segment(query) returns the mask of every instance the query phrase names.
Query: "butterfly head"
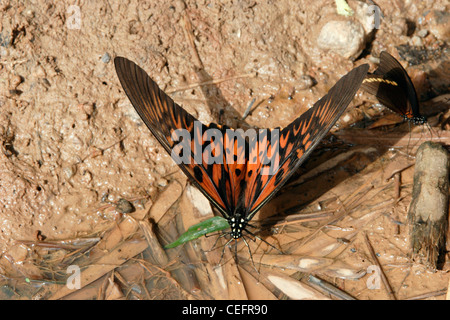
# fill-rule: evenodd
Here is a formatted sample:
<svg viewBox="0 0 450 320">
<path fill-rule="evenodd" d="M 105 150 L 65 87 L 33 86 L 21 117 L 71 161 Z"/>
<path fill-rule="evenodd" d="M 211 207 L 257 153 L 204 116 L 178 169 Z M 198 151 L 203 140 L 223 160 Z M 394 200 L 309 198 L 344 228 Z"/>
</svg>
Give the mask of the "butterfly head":
<svg viewBox="0 0 450 320">
<path fill-rule="evenodd" d="M 228 222 L 231 228 L 231 234 L 232 238 L 237 239 L 238 239 L 242 236 L 242 232 L 245 228 L 247 226 L 248 220 L 245 219 L 243 215 L 239 214 L 234 215 L 228 219 Z"/>
</svg>

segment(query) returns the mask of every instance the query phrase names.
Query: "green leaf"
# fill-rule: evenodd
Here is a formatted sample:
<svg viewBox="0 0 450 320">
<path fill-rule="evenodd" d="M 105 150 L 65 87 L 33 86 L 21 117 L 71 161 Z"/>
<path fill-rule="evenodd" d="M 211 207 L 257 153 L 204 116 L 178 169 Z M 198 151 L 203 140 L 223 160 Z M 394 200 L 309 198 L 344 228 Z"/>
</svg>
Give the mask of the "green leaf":
<svg viewBox="0 0 450 320">
<path fill-rule="evenodd" d="M 166 249 L 173 248 L 182 244 L 196 239 L 202 236 L 212 232 L 219 231 L 225 229 L 229 227 L 227 220 L 222 217 L 217 216 L 204 221 L 189 227 L 187 231 L 180 236 L 177 240 L 169 244 L 164 247 Z"/>
<path fill-rule="evenodd" d="M 348 16 L 352 16 L 354 13 L 345 0 L 335 0 L 335 2 L 337 9 L 337 13 L 340 15 Z"/>
</svg>

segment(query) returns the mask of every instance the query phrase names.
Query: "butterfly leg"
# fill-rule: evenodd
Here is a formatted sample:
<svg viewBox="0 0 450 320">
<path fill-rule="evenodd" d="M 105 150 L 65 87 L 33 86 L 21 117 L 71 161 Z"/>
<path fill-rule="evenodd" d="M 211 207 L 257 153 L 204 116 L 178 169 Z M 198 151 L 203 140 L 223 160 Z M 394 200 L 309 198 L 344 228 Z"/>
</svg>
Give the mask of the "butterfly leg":
<svg viewBox="0 0 450 320">
<path fill-rule="evenodd" d="M 246 229 L 244 229 L 246 232 L 255 238 L 265 243 L 282 254 L 284 254 L 281 250 L 276 247 L 260 237 L 251 232 Z"/>
<path fill-rule="evenodd" d="M 247 248 L 249 253 L 250 259 L 255 270 L 258 274 L 259 274 L 259 273 L 258 269 L 257 269 L 255 264 L 253 258 L 250 248 L 250 247 L 245 239 L 244 235 L 242 238 L 242 239 Z"/>
<path fill-rule="evenodd" d="M 208 250 L 204 252 L 209 252 L 213 251 L 217 244 L 220 239 L 225 236 L 229 234 L 230 233 L 223 233 L 219 235 L 215 241 L 213 245 L 210 250 Z M 210 237 L 208 236 L 217 235 L 215 234 L 211 234 L 209 235 L 205 234 L 205 237 Z"/>
<path fill-rule="evenodd" d="M 225 250 L 228 245 L 233 239 L 232 237 L 231 239 L 227 241 L 225 245 L 223 247 L 220 259 L 218 265 L 220 265 L 222 260 L 223 259 Z"/>
<path fill-rule="evenodd" d="M 435 132 L 431 126 L 427 121 L 425 124 L 425 125 L 427 128 L 430 134 L 430 140 L 433 141 L 433 134 L 434 132 L 437 137 L 438 137 L 440 136 L 436 133 Z"/>
<path fill-rule="evenodd" d="M 234 247 L 235 259 L 236 263 L 238 263 L 237 250 L 237 241 L 238 240 L 234 239 L 235 243 L 234 241 Z"/>
<path fill-rule="evenodd" d="M 409 131 L 409 138 L 407 147 L 406 152 L 408 155 L 409 153 L 409 148 L 411 140 L 412 134 L 412 130 L 411 123 L 412 122 L 408 121 Z M 414 148 L 414 145 L 413 146 Z"/>
</svg>

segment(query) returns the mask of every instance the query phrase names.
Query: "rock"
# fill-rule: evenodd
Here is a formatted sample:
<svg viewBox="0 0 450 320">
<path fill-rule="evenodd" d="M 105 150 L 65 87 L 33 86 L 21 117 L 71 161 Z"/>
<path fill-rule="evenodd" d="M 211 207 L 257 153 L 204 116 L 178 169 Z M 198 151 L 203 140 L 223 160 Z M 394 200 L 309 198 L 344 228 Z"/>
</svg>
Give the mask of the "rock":
<svg viewBox="0 0 450 320">
<path fill-rule="evenodd" d="M 402 35 L 406 36 L 408 33 L 408 24 L 406 19 L 404 18 L 394 18 L 396 19 L 392 19 L 392 23 L 389 26 L 390 29 L 394 35 L 398 36 L 402 36 Z"/>
<path fill-rule="evenodd" d="M 422 29 L 417 32 L 417 36 L 422 37 L 420 38 L 425 38 L 428 34 L 428 30 L 424 29 Z"/>
<path fill-rule="evenodd" d="M 10 46 L 11 42 L 11 37 L 8 35 L 7 35 L 0 33 L 0 45 L 1 47 L 5 47 L 6 48 Z"/>
<path fill-rule="evenodd" d="M 406 44 L 396 46 L 396 48 L 400 57 L 411 65 L 418 65 L 426 63 L 435 60 L 439 59 L 442 55 L 442 51 L 440 48 L 434 49 L 430 49 L 423 46 L 417 46 Z"/>
<path fill-rule="evenodd" d="M 411 45 L 414 46 L 419 47 L 423 45 L 422 39 L 419 36 L 415 35 L 416 36 L 412 36 L 410 40 Z"/>
<path fill-rule="evenodd" d="M 437 38 L 444 41 L 448 41 L 450 38 L 450 13 L 445 11 L 432 10 L 425 16 L 425 20 L 428 24 L 428 28 L 431 33 Z"/>
<path fill-rule="evenodd" d="M 307 75 L 303 75 L 297 79 L 296 80 L 294 84 L 295 90 L 304 90 L 309 89 L 315 85 L 315 81 L 311 76 Z"/>
<path fill-rule="evenodd" d="M 119 213 L 126 214 L 134 212 L 135 210 L 134 205 L 133 207 L 132 203 L 125 199 L 121 198 L 120 198 L 117 203 L 116 205 L 116 209 Z"/>
<path fill-rule="evenodd" d="M 10 90 L 14 90 L 23 82 L 23 78 L 22 77 L 18 75 L 13 75 L 10 81 Z"/>
<path fill-rule="evenodd" d="M 359 22 L 339 20 L 337 21 L 330 21 L 323 26 L 318 37 L 317 42 L 319 48 L 332 51 L 346 58 L 355 59 L 359 56 L 364 48 L 365 42 L 365 36 L 363 27 Z"/>
<path fill-rule="evenodd" d="M 105 52 L 101 58 L 102 62 L 106 64 L 107 63 L 111 60 L 111 58 L 109 54 L 109 53 L 106 52 L 106 54 Z"/>
</svg>

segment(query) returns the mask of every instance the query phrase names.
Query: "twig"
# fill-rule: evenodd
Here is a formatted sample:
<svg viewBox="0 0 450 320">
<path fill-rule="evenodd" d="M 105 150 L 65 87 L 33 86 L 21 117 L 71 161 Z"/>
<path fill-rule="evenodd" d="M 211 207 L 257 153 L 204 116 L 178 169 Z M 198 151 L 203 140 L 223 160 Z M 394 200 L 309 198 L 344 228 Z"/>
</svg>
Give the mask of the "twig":
<svg viewBox="0 0 450 320">
<path fill-rule="evenodd" d="M 309 282 L 314 285 L 319 287 L 324 290 L 328 293 L 340 299 L 345 300 L 356 300 L 356 299 L 347 293 L 334 286 L 330 283 L 321 279 L 318 278 L 312 275 L 310 275 L 308 281 Z"/>
<path fill-rule="evenodd" d="M 398 172 L 394 174 L 394 199 L 395 203 L 393 209 L 393 219 L 397 221 L 399 221 L 398 207 L 397 204 L 401 194 L 401 174 L 402 173 Z M 397 224 L 393 227 L 395 227 L 395 234 L 400 234 L 400 226 L 401 225 Z"/>
<path fill-rule="evenodd" d="M 444 295 L 447 293 L 447 289 L 442 289 L 444 290 L 440 290 L 423 294 L 407 298 L 404 300 L 419 300 L 437 296 Z"/>
<path fill-rule="evenodd" d="M 254 103 L 255 103 L 256 99 L 254 97 L 246 109 L 241 119 L 241 120 L 245 120 L 245 119 L 249 114 Z"/>
<path fill-rule="evenodd" d="M 381 279 L 382 280 L 388 294 L 392 299 L 396 300 L 396 298 L 393 290 L 389 283 L 387 278 L 382 268 L 381 264 L 380 264 L 373 248 L 366 233 L 364 233 L 364 235 L 365 241 L 372 259 L 376 264 L 379 267 Z"/>
<path fill-rule="evenodd" d="M 328 218 L 334 214 L 334 210 L 323 210 L 325 211 L 317 212 L 293 214 L 285 217 L 281 220 L 276 216 L 267 218 L 260 222 L 260 224 L 270 224 L 275 223 L 272 227 L 277 227 L 291 224 L 295 224 L 300 222 L 315 221 Z"/>
<path fill-rule="evenodd" d="M 234 76 L 219 79 L 215 79 L 202 82 L 196 83 L 180 88 L 170 90 L 166 90 L 166 92 L 170 94 L 172 93 L 189 90 L 198 87 L 206 85 L 218 84 L 219 83 L 237 79 L 242 78 L 251 77 L 255 77 L 257 73 L 248 73 L 250 74 L 245 74 Z"/>
<path fill-rule="evenodd" d="M 193 295 L 186 291 L 180 284 L 176 279 L 174 279 L 170 272 L 165 270 L 165 269 L 149 262 L 141 259 L 136 259 L 136 263 L 137 261 L 141 267 L 145 269 L 149 274 L 153 276 L 154 274 L 147 265 L 152 266 L 150 267 L 154 268 L 160 272 L 165 275 L 166 279 L 168 280 L 178 289 L 185 295 L 185 297 L 193 299 Z"/>
<path fill-rule="evenodd" d="M 449 282 L 447 290 L 446 299 L 446 300 L 450 300 L 450 280 L 449 278 Z"/>
<path fill-rule="evenodd" d="M 378 171 L 372 175 L 371 179 L 368 179 L 366 183 L 365 183 L 356 190 L 341 203 L 340 207 L 336 210 L 337 214 L 335 217 L 333 217 L 323 225 L 317 229 L 310 235 L 305 238 L 299 245 L 298 247 L 302 247 L 307 243 L 318 233 L 324 229 L 326 225 L 334 224 L 345 217 L 349 212 L 347 208 L 351 204 L 360 203 L 361 199 L 367 196 L 369 192 L 373 187 L 373 181 L 380 176 L 380 172 Z M 361 194 L 356 200 L 355 198 L 360 192 Z M 362 192 L 366 188 L 368 189 L 364 192 Z M 370 186 L 366 185 L 370 184 Z"/>
<path fill-rule="evenodd" d="M 72 240 L 50 241 L 43 241 L 21 240 L 14 241 L 19 244 L 22 244 L 26 246 L 33 246 L 46 248 L 51 249 L 77 250 L 89 247 L 94 245 L 101 240 L 99 237 L 92 237 L 94 238 L 76 239 Z"/>
<path fill-rule="evenodd" d="M 195 67 L 198 69 L 203 69 L 204 67 L 197 50 L 195 44 L 193 30 L 189 17 L 186 11 L 184 11 L 183 19 L 184 25 L 183 23 L 184 28 L 183 29 L 186 37 L 191 48 L 191 51 L 193 56 Z"/>
</svg>

